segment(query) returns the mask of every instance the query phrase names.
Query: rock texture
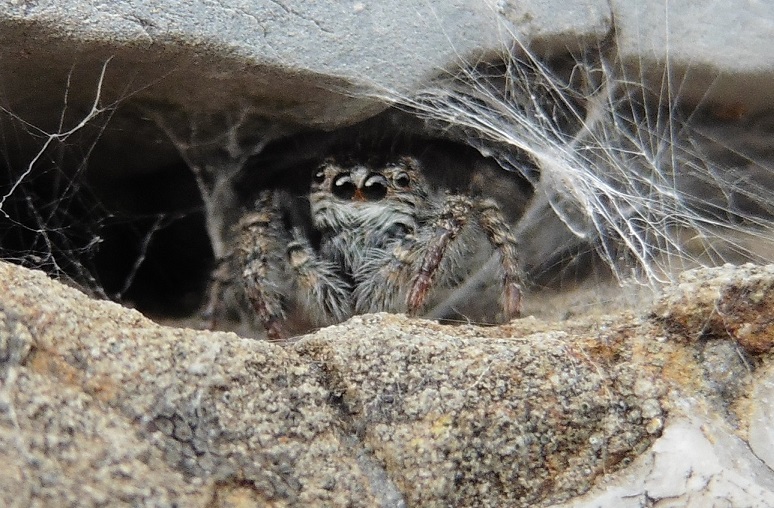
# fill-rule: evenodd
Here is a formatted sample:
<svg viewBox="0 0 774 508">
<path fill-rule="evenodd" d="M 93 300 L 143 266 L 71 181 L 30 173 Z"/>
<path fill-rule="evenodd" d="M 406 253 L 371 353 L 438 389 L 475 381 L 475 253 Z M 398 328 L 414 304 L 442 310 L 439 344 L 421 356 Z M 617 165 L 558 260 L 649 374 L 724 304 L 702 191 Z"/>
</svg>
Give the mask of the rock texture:
<svg viewBox="0 0 774 508">
<path fill-rule="evenodd" d="M 774 101 L 774 92 L 768 84 L 774 67 L 774 58 L 760 49 L 768 39 L 767 33 L 774 29 L 774 5 L 767 2 L 754 2 L 713 0 L 705 2 L 671 2 L 659 5 L 645 1 L 612 0 L 610 4 L 614 14 L 616 29 L 616 45 L 623 59 L 629 63 L 637 76 L 641 69 L 657 83 L 662 83 L 664 66 L 669 65 L 671 86 L 689 101 L 714 104 L 720 108 L 733 108 L 741 116 L 769 109 Z"/>
<path fill-rule="evenodd" d="M 158 506 L 708 506 L 721 501 L 732 506 L 774 506 L 774 435 L 770 427 L 774 394 L 774 267 L 746 266 L 688 272 L 652 306 L 631 313 L 550 323 L 527 318 L 497 328 L 453 327 L 391 315 L 364 315 L 285 345 L 256 341 L 229 334 L 165 327 L 117 304 L 94 300 L 37 272 L 0 263 L 0 504 L 7 506 L 153 505 Z M 433 79 L 487 60 L 504 48 L 530 49 L 537 58 L 561 58 L 590 48 L 615 54 L 621 78 L 678 94 L 686 109 L 709 105 L 709 139 L 755 145 L 751 151 L 733 149 L 728 167 L 755 166 L 737 189 L 742 200 L 770 186 L 771 114 L 773 99 L 774 56 L 766 49 L 774 24 L 774 6 L 765 2 L 625 2 L 617 0 L 312 2 L 276 0 L 225 3 L 197 1 L 67 2 L 12 0 L 0 3 L 0 189 L 0 221 L 14 220 L 18 236 L 1 234 L 1 242 L 44 243 L 86 220 L 92 204 L 73 199 L 88 161 L 91 186 L 120 205 L 144 199 L 178 203 L 174 210 L 131 209 L 136 216 L 162 217 L 202 209 L 215 255 L 225 254 L 224 235 L 242 208 L 232 178 L 269 142 L 310 128 L 332 130 L 372 117 L 390 105 L 374 98 L 386 90 L 409 96 Z M 86 240 L 64 245 L 65 254 L 87 252 L 103 240 L 95 231 L 78 231 Z M 23 260 L 55 255 L 20 245 Z M 188 190 L 166 169 L 182 163 Z M 755 202 L 757 217 L 770 218 L 771 209 Z M 32 223 L 12 216 L 29 207 Z"/>
<path fill-rule="evenodd" d="M 4 90 L 15 110 L 30 106 L 26 101 L 48 99 L 49 110 L 59 108 L 65 79 L 73 64 L 97 72 L 107 58 L 113 58 L 104 92 L 110 100 L 127 93 L 191 111 L 222 112 L 226 110 L 253 108 L 262 116 L 276 120 L 332 127 L 363 118 L 385 106 L 363 99 L 344 97 L 368 85 L 408 91 L 416 89 L 442 69 L 453 67 L 462 58 L 474 58 L 499 47 L 504 31 L 493 8 L 485 2 L 460 1 L 433 3 L 400 0 L 386 3 L 273 1 L 243 2 L 232 5 L 197 1 L 191 2 L 94 4 L 90 2 L 4 2 L 0 8 L 0 21 L 5 73 Z M 32 91 L 27 84 L 44 68 L 50 80 Z"/>
<path fill-rule="evenodd" d="M 143 113 L 132 107 L 120 108 L 113 118 L 116 128 L 103 132 L 103 145 L 93 156 L 110 158 L 103 164 L 112 171 L 144 172 L 177 160 L 175 151 L 149 119 L 148 110 L 167 112 L 169 121 L 180 121 L 174 113 L 207 114 L 207 127 L 248 114 L 285 126 L 278 130 L 296 130 L 301 125 L 329 129 L 364 119 L 387 106 L 363 96 L 383 88 L 410 95 L 433 77 L 511 45 L 514 39 L 546 56 L 591 46 L 613 34 L 619 55 L 637 77 L 652 76 L 658 89 L 668 57 L 674 86 L 687 101 L 717 103 L 719 108 L 750 114 L 769 108 L 774 98 L 770 85 L 774 64 L 770 52 L 763 51 L 774 22 L 773 6 L 764 2 L 671 2 L 666 7 L 646 2 L 605 2 L 598 0 L 512 2 L 448 1 L 333 2 L 265 1 L 228 4 L 197 1 L 109 3 L 12 0 L 0 4 L 0 57 L 3 67 L 0 97 L 4 108 L 47 132 L 57 132 L 64 106 L 73 114 L 64 118 L 76 123 L 93 102 L 101 69 L 108 62 L 101 93 L 103 106 L 141 105 Z"/>
<path fill-rule="evenodd" d="M 670 505 L 704 506 L 722 497 L 734 507 L 774 503 L 774 472 L 771 468 L 772 440 L 767 424 L 772 375 L 769 328 L 774 310 L 774 267 L 730 267 L 690 272 L 647 313 L 552 324 L 526 318 L 501 327 L 448 326 L 392 315 L 365 315 L 284 345 L 244 339 L 232 334 L 162 327 L 115 303 L 95 301 L 38 273 L 3 263 L 0 267 L 0 291 L 3 295 L 0 317 L 0 420 L 2 504 L 7 506 L 133 504 L 204 506 L 262 505 L 401 506 L 547 506 L 563 502 L 570 506 L 643 506 L 662 500 Z M 707 327 L 714 320 L 742 327 Z"/>
</svg>

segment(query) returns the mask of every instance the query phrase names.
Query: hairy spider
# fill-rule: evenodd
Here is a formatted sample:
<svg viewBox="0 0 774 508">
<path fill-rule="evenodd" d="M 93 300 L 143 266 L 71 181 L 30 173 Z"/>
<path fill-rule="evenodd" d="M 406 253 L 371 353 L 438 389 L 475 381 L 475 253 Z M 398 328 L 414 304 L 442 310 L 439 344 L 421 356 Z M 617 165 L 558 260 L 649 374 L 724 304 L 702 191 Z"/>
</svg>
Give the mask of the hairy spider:
<svg viewBox="0 0 774 508">
<path fill-rule="evenodd" d="M 238 225 L 238 236 L 231 262 L 251 306 L 271 339 L 287 337 L 286 321 L 299 314 L 314 327 L 340 322 L 355 314 L 384 311 L 441 317 L 465 315 L 457 307 L 465 307 L 465 301 L 454 303 L 450 309 L 443 309 L 451 293 L 495 255 L 496 300 L 488 303 L 488 309 L 499 322 L 519 316 L 521 303 L 516 241 L 494 200 L 451 193 L 431 187 L 417 158 L 410 156 L 398 156 L 376 165 L 348 158 L 328 158 L 314 171 L 308 198 L 311 229 L 290 221 L 287 206 L 294 198 L 286 191 L 262 191 L 252 210 L 244 215 Z M 475 301 L 481 308 L 482 296 L 475 287 L 463 300 Z"/>
</svg>

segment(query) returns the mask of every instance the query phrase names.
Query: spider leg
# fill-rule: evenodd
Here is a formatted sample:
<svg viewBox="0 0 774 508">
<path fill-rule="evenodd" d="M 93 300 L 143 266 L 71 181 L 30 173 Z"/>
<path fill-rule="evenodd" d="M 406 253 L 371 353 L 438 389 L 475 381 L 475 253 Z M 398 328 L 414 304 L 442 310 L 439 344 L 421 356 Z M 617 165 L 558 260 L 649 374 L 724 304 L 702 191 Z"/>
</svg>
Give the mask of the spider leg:
<svg viewBox="0 0 774 508">
<path fill-rule="evenodd" d="M 368 260 L 355 275 L 356 285 L 353 295 L 357 313 L 382 312 L 406 312 L 406 289 L 411 281 L 422 254 L 421 246 L 413 235 L 407 235 L 396 239 L 383 248 L 373 248 L 364 252 L 364 257 Z"/>
<path fill-rule="evenodd" d="M 521 300 L 520 275 L 518 257 L 517 242 L 498 205 L 492 199 L 484 199 L 476 202 L 477 220 L 495 249 L 499 254 L 502 273 L 502 280 L 501 307 L 506 320 L 519 317 L 521 312 Z"/>
<path fill-rule="evenodd" d="M 475 200 L 459 195 L 447 195 L 440 213 L 435 220 L 426 226 L 433 232 L 424 247 L 424 255 L 411 284 L 407 299 L 408 314 L 416 315 L 421 312 L 436 278 L 438 270 L 456 237 L 474 220 L 483 231 L 499 257 L 502 290 L 500 300 L 501 309 L 506 320 L 519 316 L 521 311 L 521 294 L 516 241 L 497 204 L 492 199 Z"/>
<path fill-rule="evenodd" d="M 407 310 L 410 315 L 417 315 L 423 307 L 437 271 L 447 251 L 450 244 L 468 222 L 473 203 L 469 198 L 459 195 L 446 195 L 441 212 L 427 227 L 433 232 L 431 237 L 424 248 L 425 252 L 416 274 L 413 279 L 407 298 Z"/>
<path fill-rule="evenodd" d="M 324 325 L 342 322 L 352 315 L 351 296 L 351 288 L 337 273 L 334 267 L 330 262 L 320 259 L 307 240 L 298 229 L 294 228 L 293 233 L 293 239 L 287 246 L 287 258 L 298 287 L 299 301 L 306 313 L 317 325 Z"/>
<path fill-rule="evenodd" d="M 350 290 L 348 285 L 337 273 L 333 264 L 320 258 L 299 229 L 295 228 L 290 232 L 286 229 L 278 203 L 283 196 L 266 191 L 261 195 L 256 203 L 256 211 L 246 214 L 239 223 L 240 233 L 236 251 L 246 295 L 253 309 L 265 328 L 270 339 L 279 339 L 288 337 L 286 326 L 287 315 L 285 307 L 290 303 L 294 304 L 307 320 L 316 325 L 325 325 L 343 321 L 351 315 Z"/>
<path fill-rule="evenodd" d="M 232 268 L 233 264 L 233 252 L 217 260 L 217 265 L 210 275 L 210 281 L 208 295 L 207 304 L 202 313 L 202 317 L 207 323 L 207 329 L 212 330 L 216 329 L 218 323 L 217 319 L 225 313 L 223 298 L 226 287 L 233 282 Z"/>
<path fill-rule="evenodd" d="M 269 339 L 277 340 L 286 337 L 283 325 L 285 314 L 282 305 L 282 295 L 280 290 L 272 280 L 272 258 L 276 258 L 281 237 L 280 225 L 281 223 L 279 211 L 274 203 L 272 194 L 268 191 L 262 193 L 256 203 L 256 210 L 243 216 L 238 225 L 239 233 L 235 255 L 241 271 L 240 276 L 244 286 L 245 293 L 255 312 L 266 330 Z"/>
</svg>

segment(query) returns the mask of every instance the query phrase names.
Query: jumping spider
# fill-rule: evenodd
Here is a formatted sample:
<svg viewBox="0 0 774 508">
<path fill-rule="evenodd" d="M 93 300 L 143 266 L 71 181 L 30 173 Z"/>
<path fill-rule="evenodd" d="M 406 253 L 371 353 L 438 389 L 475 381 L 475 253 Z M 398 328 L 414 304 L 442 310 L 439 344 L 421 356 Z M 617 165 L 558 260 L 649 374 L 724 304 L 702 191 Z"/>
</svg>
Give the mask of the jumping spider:
<svg viewBox="0 0 774 508">
<path fill-rule="evenodd" d="M 231 262 L 252 308 L 271 339 L 288 337 L 287 323 L 291 313 L 300 314 L 313 326 L 322 326 L 343 321 L 355 314 L 383 311 L 425 315 L 493 255 L 497 256 L 496 271 L 499 321 L 519 316 L 521 303 L 516 241 L 497 204 L 491 199 L 477 198 L 434 189 L 423 174 L 420 160 L 411 156 L 396 156 L 375 165 L 345 158 L 327 158 L 314 170 L 308 198 L 311 230 L 288 220 L 287 205 L 294 198 L 286 191 L 262 191 L 251 211 L 244 215 L 237 226 L 238 235 Z"/>
</svg>

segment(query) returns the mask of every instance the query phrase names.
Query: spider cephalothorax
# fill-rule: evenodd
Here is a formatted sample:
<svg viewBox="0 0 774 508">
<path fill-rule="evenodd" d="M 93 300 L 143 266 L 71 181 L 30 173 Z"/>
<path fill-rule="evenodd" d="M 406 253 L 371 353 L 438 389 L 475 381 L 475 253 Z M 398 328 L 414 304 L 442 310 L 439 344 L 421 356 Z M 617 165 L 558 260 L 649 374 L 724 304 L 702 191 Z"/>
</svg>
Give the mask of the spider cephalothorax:
<svg viewBox="0 0 774 508">
<path fill-rule="evenodd" d="M 313 225 L 322 234 L 321 249 L 322 255 L 336 262 L 347 276 L 352 276 L 360 271 L 364 263 L 386 247 L 390 242 L 416 232 L 428 194 L 427 184 L 418 170 L 416 160 L 403 156 L 395 162 L 376 168 L 361 164 L 343 165 L 332 159 L 327 159 L 314 174 L 309 199 Z"/>
<path fill-rule="evenodd" d="M 291 314 L 318 326 L 342 321 L 354 314 L 384 311 L 443 317 L 448 314 L 465 316 L 465 299 L 456 298 L 445 310 L 443 302 L 449 302 L 449 295 L 493 256 L 497 258 L 494 274 L 496 292 L 499 296 L 497 319 L 506 320 L 519 315 L 521 295 L 518 280 L 516 242 L 496 203 L 491 200 L 455 194 L 432 187 L 424 176 L 419 160 L 410 156 L 399 156 L 377 162 L 345 158 L 326 158 L 313 173 L 308 199 L 314 242 L 304 227 L 288 225 L 283 210 L 291 196 L 284 191 L 263 191 L 252 210 L 240 220 L 238 241 L 233 260 L 248 300 L 271 338 L 287 335 L 285 324 Z M 481 297 L 475 288 L 465 297 L 481 305 Z"/>
</svg>

